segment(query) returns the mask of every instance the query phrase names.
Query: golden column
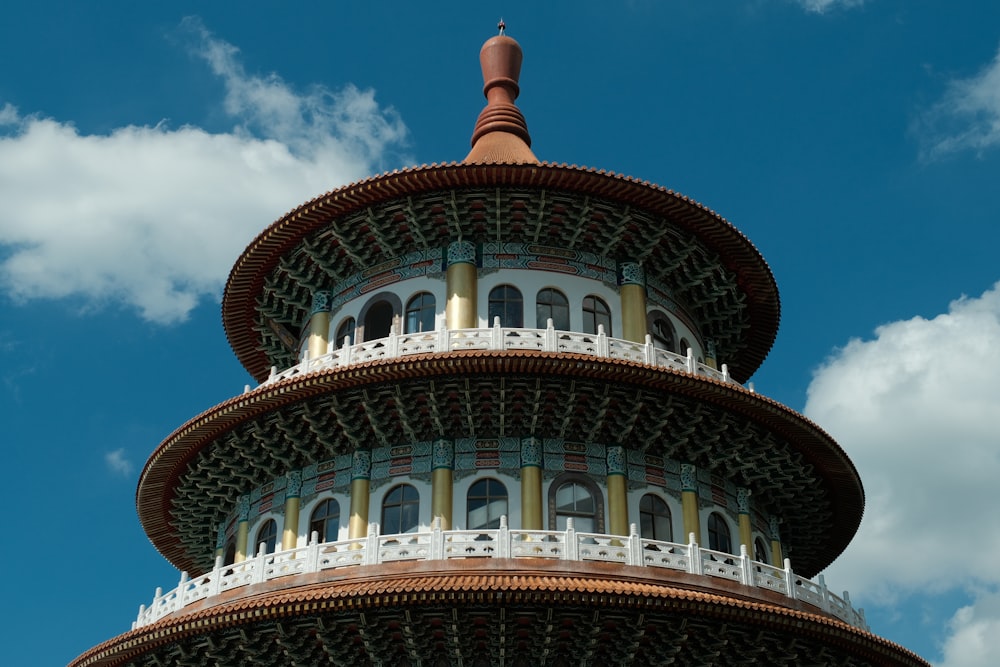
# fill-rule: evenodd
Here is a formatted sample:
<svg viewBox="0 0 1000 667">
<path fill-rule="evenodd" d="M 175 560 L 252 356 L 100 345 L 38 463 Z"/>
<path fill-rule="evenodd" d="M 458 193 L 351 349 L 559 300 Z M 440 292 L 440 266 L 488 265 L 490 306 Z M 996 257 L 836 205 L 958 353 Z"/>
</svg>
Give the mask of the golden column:
<svg viewBox="0 0 1000 667">
<path fill-rule="evenodd" d="M 682 464 L 680 473 L 682 492 L 682 512 L 685 543 L 691 534 L 694 533 L 696 543 L 701 544 L 700 518 L 698 505 L 697 476 L 697 470 L 694 465 Z"/>
<path fill-rule="evenodd" d="M 750 510 L 750 503 L 751 489 L 741 487 L 737 489 L 737 499 L 740 542 L 742 545 L 746 545 L 748 554 L 754 556 L 754 547 L 752 537 L 752 532 Z"/>
<path fill-rule="evenodd" d="M 713 339 L 706 339 L 705 344 L 705 364 L 713 369 L 717 369 L 717 355 L 715 343 Z"/>
<path fill-rule="evenodd" d="M 301 473 L 296 471 L 288 474 L 286 483 L 284 513 L 284 524 L 282 530 L 282 539 L 281 544 L 283 550 L 291 549 L 297 546 L 299 530 L 301 482 Z"/>
<path fill-rule="evenodd" d="M 238 520 L 236 538 L 234 563 L 238 563 L 244 561 L 247 557 L 249 523 L 248 519 L 249 513 L 249 496 L 239 496 L 238 505 Z"/>
<path fill-rule="evenodd" d="M 441 439 L 435 442 L 432 449 L 432 521 L 438 518 L 440 530 L 450 530 L 452 525 L 453 497 L 453 475 L 455 451 L 453 440 Z"/>
<path fill-rule="evenodd" d="M 647 324 L 646 315 L 647 309 L 644 271 L 638 263 L 632 262 L 625 262 L 620 265 L 621 280 L 620 295 L 621 302 L 622 334 L 624 339 L 639 343 L 645 343 L 647 332 Z"/>
<path fill-rule="evenodd" d="M 780 567 L 784 564 L 783 553 L 780 539 L 779 526 L 780 521 L 776 516 L 771 516 L 769 522 L 771 542 L 772 560 L 771 564 Z"/>
<path fill-rule="evenodd" d="M 449 329 L 478 328 L 477 301 L 477 274 L 475 245 L 467 241 L 455 241 L 447 246 L 446 257 L 447 264 L 446 279 L 447 300 L 446 305 L 446 324 Z"/>
<path fill-rule="evenodd" d="M 313 295 L 311 314 L 309 324 L 308 359 L 315 359 L 328 353 L 329 346 L 329 336 L 331 301 L 331 294 L 327 291 L 316 291 Z"/>
<path fill-rule="evenodd" d="M 627 536 L 629 532 L 627 497 L 627 466 L 624 448 L 620 446 L 609 446 L 606 451 L 607 469 L 607 482 L 610 534 Z"/>
<path fill-rule="evenodd" d="M 543 530 L 542 494 L 542 442 L 532 436 L 521 440 L 521 528 L 525 530 Z"/>
<path fill-rule="evenodd" d="M 369 516 L 371 462 L 371 453 L 367 450 L 356 450 L 353 455 L 352 464 L 351 492 L 349 526 L 349 539 L 353 539 L 366 537 L 368 532 Z"/>
</svg>

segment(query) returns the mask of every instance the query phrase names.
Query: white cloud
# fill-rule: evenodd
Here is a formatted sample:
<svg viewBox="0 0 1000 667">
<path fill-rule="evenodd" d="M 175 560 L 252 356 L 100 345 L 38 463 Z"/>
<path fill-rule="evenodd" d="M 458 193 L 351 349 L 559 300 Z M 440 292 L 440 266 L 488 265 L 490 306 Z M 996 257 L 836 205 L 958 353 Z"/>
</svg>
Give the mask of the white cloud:
<svg viewBox="0 0 1000 667">
<path fill-rule="evenodd" d="M 996 553 L 1000 553 L 1000 512 L 996 512 L 1000 474 L 1000 432 L 997 428 L 1000 398 L 1000 283 L 977 298 L 962 298 L 950 304 L 948 312 L 931 319 L 915 318 L 879 326 L 873 340 L 852 340 L 817 371 L 808 391 L 806 414 L 833 434 L 856 464 L 865 485 L 867 500 L 864 520 L 854 541 L 828 572 L 827 581 L 837 589 L 848 589 L 856 603 L 892 606 L 903 596 L 931 592 L 998 590 L 1000 571 L 995 566 Z M 994 593 L 954 616 L 945 653 L 950 666 L 984 664 L 967 657 L 983 641 L 995 657 L 1000 650 L 1000 601 Z"/>
<path fill-rule="evenodd" d="M 837 8 L 847 8 L 861 6 L 866 0 L 796 0 L 796 2 L 808 11 L 815 13 L 824 13 Z"/>
<path fill-rule="evenodd" d="M 942 99 L 925 113 L 916 123 L 915 128 L 925 145 L 924 158 L 934 158 L 964 150 L 980 152 L 1000 145 L 1000 50 L 996 57 L 975 76 L 950 82 Z"/>
<path fill-rule="evenodd" d="M 147 321 L 166 323 L 183 320 L 200 299 L 217 297 L 231 264 L 256 234 L 290 206 L 380 169 L 383 154 L 405 140 L 406 128 L 393 110 L 379 107 L 372 92 L 349 86 L 335 93 L 318 86 L 300 95 L 276 76 L 252 77 L 243 72 L 234 47 L 215 39 L 195 21 L 186 26 L 196 38 L 196 49 L 226 86 L 225 109 L 237 124 L 230 133 L 212 134 L 196 127 L 121 127 L 106 135 L 82 135 L 71 123 L 20 113 L 9 104 L 0 108 L 0 267 L 0 288 L 16 300 L 73 297 L 81 310 L 119 302 L 135 307 Z"/>
<path fill-rule="evenodd" d="M 133 464 L 126 458 L 124 449 L 119 449 L 105 453 L 105 462 L 109 469 L 114 473 L 126 477 L 130 476 L 134 468 Z"/>
<path fill-rule="evenodd" d="M 995 589 L 980 594 L 974 604 L 958 609 L 948 624 L 949 636 L 943 647 L 942 660 L 936 664 L 940 667 L 992 667 L 996 665 L 1000 639 L 1000 591 Z"/>
</svg>

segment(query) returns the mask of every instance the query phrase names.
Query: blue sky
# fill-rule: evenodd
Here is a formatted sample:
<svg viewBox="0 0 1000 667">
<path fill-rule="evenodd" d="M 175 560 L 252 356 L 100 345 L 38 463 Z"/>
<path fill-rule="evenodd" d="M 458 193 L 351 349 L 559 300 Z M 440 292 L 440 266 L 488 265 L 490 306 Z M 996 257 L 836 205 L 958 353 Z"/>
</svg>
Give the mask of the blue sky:
<svg viewBox="0 0 1000 667">
<path fill-rule="evenodd" d="M 774 349 L 754 380 L 757 390 L 808 414 L 837 438 L 863 474 L 868 502 L 861 533 L 825 576 L 865 609 L 875 631 L 946 667 L 990 665 L 1000 650 L 1000 512 L 996 511 L 1000 442 L 994 422 L 1000 402 L 1000 196 L 1000 3 L 915 3 L 902 0 L 752 0 L 722 3 L 639 0 L 614 5 L 593 0 L 477 3 L 138 3 L 119 0 L 86 10 L 80 3 L 39 2 L 6 11 L 0 32 L 0 435 L 10 527 L 0 538 L 6 573 L 3 593 L 16 612 L 0 632 L 8 665 L 60 664 L 127 628 L 156 586 L 172 588 L 179 576 L 148 544 L 134 513 L 137 472 L 160 440 L 193 415 L 242 391 L 249 378 L 232 356 L 221 329 L 218 298 L 231 264 L 255 234 L 292 206 L 337 186 L 387 169 L 462 159 L 483 100 L 477 55 L 501 15 L 525 52 L 520 101 L 539 159 L 613 170 L 664 185 L 708 205 L 742 229 L 768 259 L 782 292 L 782 326 Z"/>
</svg>

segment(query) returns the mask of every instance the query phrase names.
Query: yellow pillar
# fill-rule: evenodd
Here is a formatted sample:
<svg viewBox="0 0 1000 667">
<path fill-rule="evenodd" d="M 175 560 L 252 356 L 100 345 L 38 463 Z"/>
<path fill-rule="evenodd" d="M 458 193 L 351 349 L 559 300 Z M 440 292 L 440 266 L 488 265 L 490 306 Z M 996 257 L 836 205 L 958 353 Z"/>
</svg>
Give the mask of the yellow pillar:
<svg viewBox="0 0 1000 667">
<path fill-rule="evenodd" d="M 239 563 L 243 561 L 247 558 L 248 539 L 248 520 L 242 517 L 237 525 L 236 544 L 236 548 L 234 562 Z"/>
<path fill-rule="evenodd" d="M 754 550 L 752 538 L 752 532 L 750 512 L 750 498 L 751 492 L 749 488 L 737 488 L 737 497 L 740 543 L 746 545 L 748 553 L 752 556 L 754 555 Z"/>
<path fill-rule="evenodd" d="M 632 262 L 621 263 L 621 285 L 620 289 L 622 328 L 623 339 L 644 344 L 647 331 L 646 313 L 647 309 L 644 271 L 639 264 Z"/>
<path fill-rule="evenodd" d="M 706 339 L 705 360 L 705 364 L 713 369 L 717 369 L 717 356 L 714 340 L 710 339 Z"/>
<path fill-rule="evenodd" d="M 286 497 L 284 511 L 284 523 L 282 533 L 282 550 L 292 549 L 297 546 L 298 536 L 298 526 L 300 514 L 300 499 L 297 495 L 293 497 Z"/>
<path fill-rule="evenodd" d="M 353 454 L 349 527 L 349 539 L 363 538 L 368 534 L 369 516 L 371 457 L 370 452 L 363 450 L 356 450 Z"/>
<path fill-rule="evenodd" d="M 525 530 L 543 530 L 542 491 L 542 451 L 541 442 L 534 438 L 526 438 L 521 441 L 521 528 Z"/>
<path fill-rule="evenodd" d="M 609 518 L 609 534 L 628 536 L 629 532 L 627 496 L 627 469 L 624 450 L 621 446 L 612 446 L 607 448 L 607 483 Z"/>
<path fill-rule="evenodd" d="M 446 311 L 446 324 L 449 329 L 478 328 L 477 301 L 477 270 L 475 262 L 475 245 L 466 241 L 457 241 L 450 244 L 447 249 L 446 288 L 447 292 Z"/>
<path fill-rule="evenodd" d="M 324 291 L 316 291 L 313 296 L 311 317 L 309 323 L 308 359 L 314 359 L 326 354 L 329 347 L 330 307 L 330 292 Z"/>
<path fill-rule="evenodd" d="M 237 563 L 244 561 L 247 556 L 249 524 L 248 520 L 249 514 L 249 496 L 240 496 L 238 502 L 238 518 L 235 547 L 235 553 L 234 562 Z"/>
<path fill-rule="evenodd" d="M 441 530 L 450 530 L 452 525 L 453 494 L 454 444 L 451 440 L 442 439 L 435 442 L 432 454 L 432 520 L 438 519 Z"/>
<path fill-rule="evenodd" d="M 682 503 L 682 513 L 684 532 L 684 540 L 686 543 L 691 533 L 695 534 L 695 543 L 702 544 L 698 504 L 697 479 L 695 466 L 688 464 L 681 464 Z"/>
<path fill-rule="evenodd" d="M 781 544 L 779 530 L 778 532 L 779 521 L 776 517 L 772 516 L 770 520 L 771 546 L 771 565 L 779 567 L 783 566 L 784 560 L 783 552 Z"/>
</svg>

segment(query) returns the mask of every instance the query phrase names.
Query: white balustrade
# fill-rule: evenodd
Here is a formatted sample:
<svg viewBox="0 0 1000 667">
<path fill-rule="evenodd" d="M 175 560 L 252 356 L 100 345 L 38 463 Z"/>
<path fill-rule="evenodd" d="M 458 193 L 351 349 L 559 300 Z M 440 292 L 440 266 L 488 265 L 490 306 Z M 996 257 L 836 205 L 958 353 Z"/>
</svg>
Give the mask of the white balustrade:
<svg viewBox="0 0 1000 667">
<path fill-rule="evenodd" d="M 266 554 L 262 548 L 256 556 L 235 564 L 225 565 L 217 558 L 214 570 L 192 579 L 182 572 L 178 587 L 166 593 L 157 588 L 151 605 L 141 606 L 133 629 L 148 625 L 191 604 L 231 590 L 288 576 L 309 574 L 339 568 L 403 561 L 435 561 L 459 558 L 546 558 L 555 560 L 598 561 L 653 568 L 660 568 L 733 581 L 747 586 L 763 588 L 809 604 L 853 626 L 868 630 L 863 611 L 852 608 L 847 592 L 841 598 L 829 591 L 822 576 L 813 581 L 795 575 L 787 558 L 783 568 L 753 561 L 743 546 L 739 555 L 701 548 L 693 541 L 683 544 L 640 538 L 634 523 L 629 536 L 577 532 L 569 519 L 566 531 L 522 530 L 508 528 L 505 516 L 499 528 L 474 530 L 442 530 L 435 524 L 430 531 L 392 535 L 379 535 L 377 523 L 371 525 L 368 537 L 334 542 L 318 543 L 315 532 L 307 546 Z"/>
<path fill-rule="evenodd" d="M 602 325 L 596 334 L 555 330 L 550 323 L 546 329 L 501 327 L 497 318 L 493 327 L 486 329 L 441 329 L 435 332 L 392 334 L 385 338 L 351 345 L 346 338 L 342 347 L 331 352 L 280 371 L 272 367 L 270 375 L 262 386 L 311 372 L 369 362 L 423 354 L 454 352 L 477 350 L 523 350 L 590 355 L 600 358 L 628 361 L 695 374 L 735 385 L 725 364 L 720 371 L 697 361 L 689 348 L 686 356 L 654 347 L 649 336 L 644 344 L 605 336 Z"/>
</svg>

